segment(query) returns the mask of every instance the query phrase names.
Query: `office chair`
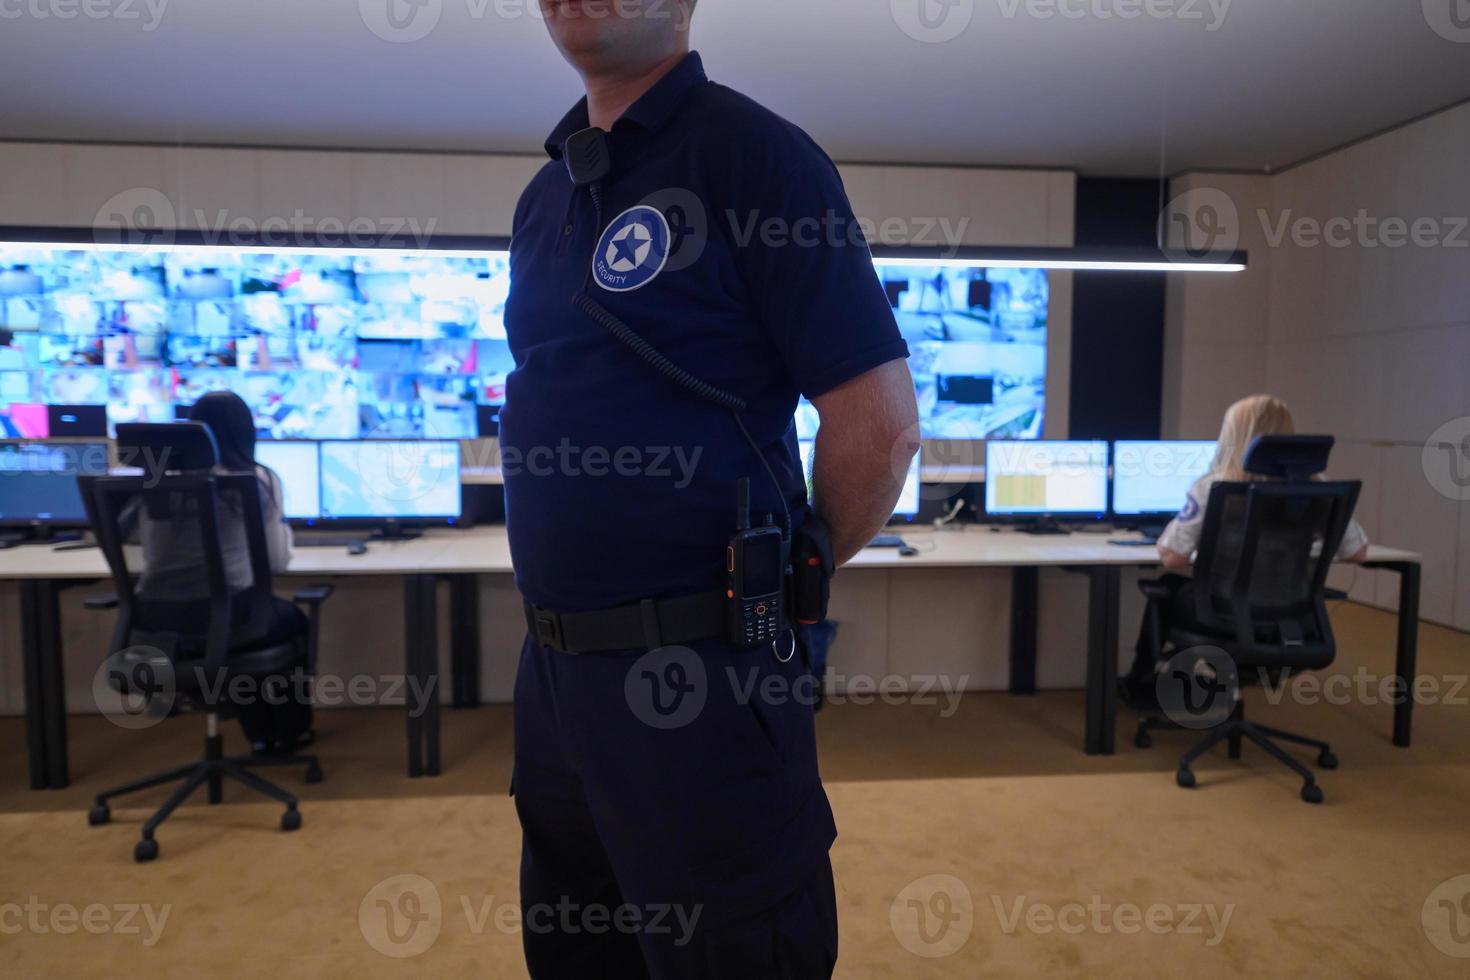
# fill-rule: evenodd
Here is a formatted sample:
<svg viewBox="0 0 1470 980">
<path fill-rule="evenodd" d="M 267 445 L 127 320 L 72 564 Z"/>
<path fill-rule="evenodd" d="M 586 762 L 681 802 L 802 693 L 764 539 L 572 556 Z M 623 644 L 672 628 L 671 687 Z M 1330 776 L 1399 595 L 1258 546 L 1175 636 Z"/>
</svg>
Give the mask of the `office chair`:
<svg viewBox="0 0 1470 980">
<path fill-rule="evenodd" d="M 143 700 L 154 717 L 193 710 L 208 713 L 203 759 L 99 793 L 87 818 L 92 826 L 109 823 L 112 798 L 157 786 L 181 783 L 144 825 L 133 858 L 141 863 L 158 857 L 157 827 L 200 786 L 207 785 L 209 804 L 221 803 L 225 776 L 286 805 L 280 829 L 293 832 L 303 823 L 295 796 L 251 771 L 259 766 L 304 765 L 307 784 L 324 778 L 316 756 L 225 757 L 218 720 L 234 716 L 234 684 L 248 689 L 253 698 L 291 688 L 301 677 L 297 667 L 304 646 L 307 678 L 315 671 L 320 606 L 331 594 L 331 586 L 304 587 L 293 598 L 306 612 L 306 627 L 294 635 L 272 635 L 272 580 L 256 475 L 214 473 L 219 454 L 211 431 L 200 422 L 118 425 L 119 457 L 124 466 L 143 466 L 142 475 L 80 477 L 82 494 L 96 539 L 108 563 L 116 595 L 86 601 L 89 608 L 115 608 L 118 615 L 105 668 L 112 687 L 129 697 Z M 168 544 L 147 572 L 156 578 L 165 563 L 169 597 L 147 596 L 143 590 L 164 591 L 139 579 L 144 570 L 139 548 L 128 541 L 138 531 L 147 552 L 150 532 Z M 248 555 L 251 585 L 233 594 L 228 586 L 225 543 Z"/>
<path fill-rule="evenodd" d="M 1246 721 L 1240 690 L 1242 684 L 1267 678 L 1281 682 L 1297 671 L 1326 669 L 1335 659 L 1335 641 L 1325 604 L 1325 581 L 1354 510 L 1361 482 L 1328 482 L 1315 479 L 1326 467 L 1334 440 L 1328 436 L 1264 436 L 1251 443 L 1243 465 L 1250 474 L 1272 478 L 1266 482 L 1220 482 L 1211 487 L 1192 579 L 1192 603 L 1159 580 L 1139 582 L 1148 601 L 1146 638 L 1157 663 L 1197 648 L 1211 648 L 1210 655 L 1176 665 L 1176 672 L 1162 683 L 1208 684 L 1213 692 L 1228 691 L 1233 701 L 1231 714 L 1181 757 L 1175 780 L 1184 789 L 1197 785 L 1191 763 L 1227 739 L 1230 759 L 1240 758 L 1242 739 L 1252 742 L 1303 778 L 1302 800 L 1319 804 L 1324 797 L 1312 771 L 1288 754 L 1276 742 L 1294 743 L 1316 749 L 1319 768 L 1336 769 L 1337 760 L 1326 742 Z M 1134 744 L 1148 748 L 1151 728 L 1181 727 L 1157 715 L 1142 716 Z M 1165 604 L 1172 604 L 1169 626 L 1162 626 Z"/>
</svg>

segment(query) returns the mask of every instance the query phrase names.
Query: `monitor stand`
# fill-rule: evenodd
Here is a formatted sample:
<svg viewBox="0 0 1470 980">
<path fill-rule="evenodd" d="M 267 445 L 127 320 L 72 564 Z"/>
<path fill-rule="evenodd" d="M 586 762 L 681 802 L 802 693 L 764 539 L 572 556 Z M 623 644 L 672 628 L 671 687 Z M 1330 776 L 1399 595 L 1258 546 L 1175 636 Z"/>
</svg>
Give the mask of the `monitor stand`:
<svg viewBox="0 0 1470 980">
<path fill-rule="evenodd" d="M 1061 525 L 1053 518 L 1044 518 L 1023 523 L 1016 528 L 1020 533 L 1039 536 L 1061 536 L 1070 535 L 1072 532 Z"/>
<path fill-rule="evenodd" d="M 422 537 L 422 531 L 408 528 L 396 521 L 391 521 L 373 528 L 370 536 L 371 540 L 392 541 L 408 541 Z"/>
<path fill-rule="evenodd" d="M 1144 519 L 1146 520 L 1136 520 L 1130 523 L 1122 525 L 1122 528 L 1135 531 L 1146 541 L 1155 542 L 1161 537 L 1168 524 L 1167 520 Z"/>
<path fill-rule="evenodd" d="M 1141 523 L 1138 527 L 1139 533 L 1148 540 L 1156 542 L 1162 535 L 1167 526 L 1167 521 L 1149 522 Z"/>
<path fill-rule="evenodd" d="M 26 545 L 55 544 L 82 540 L 83 534 L 79 531 L 59 531 L 45 527 L 34 527 L 0 533 L 0 550 Z"/>
</svg>

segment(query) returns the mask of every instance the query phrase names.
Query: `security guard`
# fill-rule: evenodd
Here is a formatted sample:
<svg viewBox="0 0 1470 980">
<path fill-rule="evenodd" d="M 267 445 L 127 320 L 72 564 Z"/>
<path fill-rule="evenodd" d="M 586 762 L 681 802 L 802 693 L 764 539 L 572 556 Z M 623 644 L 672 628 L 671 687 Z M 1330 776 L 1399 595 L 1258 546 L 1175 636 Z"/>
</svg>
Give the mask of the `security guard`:
<svg viewBox="0 0 1470 980">
<path fill-rule="evenodd" d="M 727 629 L 727 545 L 737 527 L 737 487 L 746 480 L 754 520 L 791 530 L 826 525 L 837 564 L 854 555 L 890 516 L 917 440 L 917 415 L 906 350 L 833 164 L 802 131 L 707 76 L 686 35 L 695 0 L 611 4 L 594 0 L 540 0 L 552 37 L 588 91 L 545 142 L 551 160 L 526 189 L 515 216 L 506 322 L 515 364 L 500 425 L 511 548 L 529 623 L 515 690 L 515 800 L 523 831 L 521 886 L 525 954 L 533 978 L 830 977 L 837 951 L 835 892 L 828 852 L 837 830 L 818 774 L 806 649 L 788 612 L 774 641 L 753 647 L 733 642 Z M 799 394 L 819 411 L 814 504 L 808 505 L 792 420 Z"/>
</svg>

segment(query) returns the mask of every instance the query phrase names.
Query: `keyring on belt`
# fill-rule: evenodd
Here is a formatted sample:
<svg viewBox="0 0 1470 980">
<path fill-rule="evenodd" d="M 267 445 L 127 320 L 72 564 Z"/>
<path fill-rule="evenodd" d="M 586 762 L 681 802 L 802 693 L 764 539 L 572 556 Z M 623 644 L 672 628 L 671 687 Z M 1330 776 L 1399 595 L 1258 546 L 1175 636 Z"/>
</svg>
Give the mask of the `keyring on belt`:
<svg viewBox="0 0 1470 980">
<path fill-rule="evenodd" d="M 777 651 L 777 645 L 779 641 L 779 637 L 772 640 L 772 646 L 773 652 L 780 663 L 786 663 L 790 661 L 794 655 L 797 641 L 796 641 L 794 629 L 787 628 L 786 632 L 790 634 L 791 640 L 790 650 L 786 656 L 782 657 Z"/>
</svg>

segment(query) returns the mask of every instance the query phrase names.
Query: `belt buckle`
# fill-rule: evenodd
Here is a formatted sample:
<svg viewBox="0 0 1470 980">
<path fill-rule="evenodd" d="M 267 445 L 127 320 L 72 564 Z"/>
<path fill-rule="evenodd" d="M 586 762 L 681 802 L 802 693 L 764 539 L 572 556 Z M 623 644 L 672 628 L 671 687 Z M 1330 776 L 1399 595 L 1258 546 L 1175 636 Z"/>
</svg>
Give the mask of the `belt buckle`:
<svg viewBox="0 0 1470 980">
<path fill-rule="evenodd" d="M 560 615 L 556 612 L 533 609 L 533 615 L 534 627 L 537 640 L 542 646 L 547 646 L 559 651 L 565 651 L 564 640 Z"/>
</svg>

